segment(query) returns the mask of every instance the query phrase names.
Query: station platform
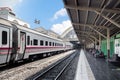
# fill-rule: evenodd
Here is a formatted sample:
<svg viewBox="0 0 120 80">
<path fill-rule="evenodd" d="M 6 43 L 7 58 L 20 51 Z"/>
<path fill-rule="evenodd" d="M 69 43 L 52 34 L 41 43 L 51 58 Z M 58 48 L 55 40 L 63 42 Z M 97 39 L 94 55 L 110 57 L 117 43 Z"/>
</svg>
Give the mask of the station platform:
<svg viewBox="0 0 120 80">
<path fill-rule="evenodd" d="M 111 64 L 112 63 L 107 62 L 106 59 L 100 58 L 95 58 L 94 55 L 93 57 L 91 53 L 86 52 L 83 50 L 80 51 L 79 61 L 77 67 L 76 75 L 74 80 L 120 80 L 120 68 Z"/>
</svg>

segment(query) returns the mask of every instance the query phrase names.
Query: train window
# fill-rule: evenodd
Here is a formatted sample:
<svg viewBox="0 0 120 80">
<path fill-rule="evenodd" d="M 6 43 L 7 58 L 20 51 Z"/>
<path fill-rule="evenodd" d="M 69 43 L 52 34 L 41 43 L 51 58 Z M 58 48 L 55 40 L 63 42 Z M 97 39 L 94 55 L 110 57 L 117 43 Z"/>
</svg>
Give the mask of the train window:
<svg viewBox="0 0 120 80">
<path fill-rule="evenodd" d="M 43 46 L 44 44 L 43 40 L 40 40 L 40 45 Z"/>
<path fill-rule="evenodd" d="M 27 36 L 27 45 L 30 45 L 30 36 Z"/>
<path fill-rule="evenodd" d="M 51 42 L 49 42 L 49 46 L 51 46 Z"/>
<path fill-rule="evenodd" d="M 36 39 L 34 39 L 33 42 L 34 45 L 38 45 L 38 40 Z"/>
<path fill-rule="evenodd" d="M 53 45 L 54 47 L 54 43 L 53 41 Z"/>
<path fill-rule="evenodd" d="M 6 31 L 2 31 L 2 44 L 5 45 L 7 44 L 7 32 Z"/>
<path fill-rule="evenodd" d="M 45 41 L 45 45 L 48 46 L 48 41 Z"/>
<path fill-rule="evenodd" d="M 53 45 L 51 41 L 51 47 Z"/>
</svg>

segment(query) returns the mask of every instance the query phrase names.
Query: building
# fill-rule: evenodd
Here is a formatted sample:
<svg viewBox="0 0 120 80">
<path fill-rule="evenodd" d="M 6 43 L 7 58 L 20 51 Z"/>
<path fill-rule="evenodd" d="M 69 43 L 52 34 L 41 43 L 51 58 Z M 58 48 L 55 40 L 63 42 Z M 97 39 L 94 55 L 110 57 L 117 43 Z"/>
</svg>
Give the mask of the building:
<svg viewBox="0 0 120 80">
<path fill-rule="evenodd" d="M 47 35 L 48 33 L 48 31 L 42 27 L 38 27 L 33 30 L 35 30 L 39 32 Z"/>
<path fill-rule="evenodd" d="M 58 34 L 50 30 L 48 30 L 48 35 L 53 37 L 60 38 L 62 37 Z"/>
<path fill-rule="evenodd" d="M 60 35 L 50 30 L 47 30 L 42 27 L 38 27 L 38 28 L 33 29 L 39 32 L 50 36 L 56 38 L 60 38 Z"/>
<path fill-rule="evenodd" d="M 73 27 L 70 27 L 64 31 L 61 36 L 64 40 L 71 41 L 78 41 L 78 39 L 74 30 Z"/>
<path fill-rule="evenodd" d="M 25 27 L 30 27 L 30 25 L 26 22 L 16 17 L 15 13 L 13 13 L 13 11 L 8 7 L 0 7 L 0 17 L 8 20 L 19 24 L 24 26 Z"/>
</svg>

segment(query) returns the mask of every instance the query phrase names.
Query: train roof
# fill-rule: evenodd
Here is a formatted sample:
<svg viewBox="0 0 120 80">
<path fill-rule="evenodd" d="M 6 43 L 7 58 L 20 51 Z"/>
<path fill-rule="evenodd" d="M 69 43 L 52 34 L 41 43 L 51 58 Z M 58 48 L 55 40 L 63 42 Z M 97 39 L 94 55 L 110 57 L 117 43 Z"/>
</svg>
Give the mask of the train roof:
<svg viewBox="0 0 120 80">
<path fill-rule="evenodd" d="M 25 27 L 21 25 L 15 23 L 14 25 L 18 26 L 16 27 L 18 28 L 26 31 L 31 32 L 35 34 L 36 34 L 49 38 L 60 41 L 61 41 L 63 40 L 59 39 L 46 35 L 35 30 L 30 28 Z"/>
<path fill-rule="evenodd" d="M 6 25 L 10 27 L 13 27 L 12 24 L 16 25 L 17 28 L 30 32 L 43 36 L 49 38 L 60 41 L 63 41 L 60 39 L 58 39 L 44 34 L 30 28 L 25 27 L 21 25 L 11 21 L 5 20 L 7 19 L 0 18 L 0 24 Z"/>
</svg>

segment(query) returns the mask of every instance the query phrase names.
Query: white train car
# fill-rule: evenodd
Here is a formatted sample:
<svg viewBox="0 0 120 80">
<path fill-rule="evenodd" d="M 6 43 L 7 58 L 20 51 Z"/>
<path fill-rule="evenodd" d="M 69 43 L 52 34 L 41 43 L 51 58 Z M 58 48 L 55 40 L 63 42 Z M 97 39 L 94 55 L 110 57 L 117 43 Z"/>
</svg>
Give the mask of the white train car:
<svg viewBox="0 0 120 80">
<path fill-rule="evenodd" d="M 68 42 L 63 42 L 62 40 L 54 38 L 44 34 L 38 32 L 29 28 L 24 27 L 16 23 L 13 23 L 6 20 L 0 18 L 0 64 L 9 63 L 7 62 L 13 63 L 13 62 L 25 59 L 33 58 L 38 56 L 39 54 L 43 54 L 45 57 L 45 55 L 49 55 L 54 52 L 63 51 L 67 50 L 72 48 L 72 45 Z"/>
<path fill-rule="evenodd" d="M 3 19 L 0 19 L 0 64 L 6 63 L 9 62 L 10 58 L 10 54 L 12 53 L 12 25 L 7 21 Z"/>
<path fill-rule="evenodd" d="M 73 44 L 68 41 L 65 41 L 64 44 L 64 48 L 65 46 L 64 50 L 69 50 L 73 48 Z"/>
</svg>

